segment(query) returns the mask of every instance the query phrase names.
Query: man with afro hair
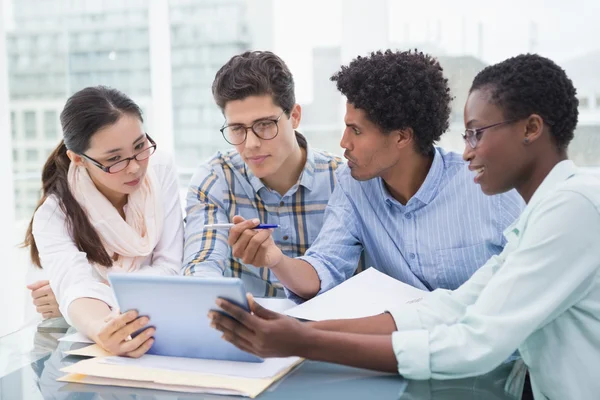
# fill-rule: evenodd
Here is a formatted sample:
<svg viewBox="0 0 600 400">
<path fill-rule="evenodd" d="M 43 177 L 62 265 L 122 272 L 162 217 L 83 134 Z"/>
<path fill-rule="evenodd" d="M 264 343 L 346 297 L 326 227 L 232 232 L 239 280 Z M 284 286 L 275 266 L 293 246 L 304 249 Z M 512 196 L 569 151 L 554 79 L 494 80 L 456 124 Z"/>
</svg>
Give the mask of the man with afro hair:
<svg viewBox="0 0 600 400">
<path fill-rule="evenodd" d="M 336 170 L 337 185 L 328 203 L 322 230 L 305 255 L 297 258 L 286 257 L 273 241 L 270 232 L 251 230 L 256 223 L 244 221 L 231 229 L 229 238 L 235 252 L 251 264 L 268 266 L 285 287 L 287 295 L 295 301 L 311 298 L 332 288 L 352 276 L 356 270 L 362 250 L 366 252 L 367 264 L 403 282 L 427 291 L 439 288 L 455 290 L 492 256 L 501 252 L 505 244 L 503 232 L 518 216 L 525 204 L 515 190 L 492 197 L 485 195 L 474 182 L 474 176 L 460 155 L 434 146 L 449 126 L 451 94 L 441 66 L 435 58 L 421 52 L 388 50 L 357 58 L 331 77 L 338 89 L 347 98 L 344 133 L 340 143 L 349 164 Z"/>
</svg>

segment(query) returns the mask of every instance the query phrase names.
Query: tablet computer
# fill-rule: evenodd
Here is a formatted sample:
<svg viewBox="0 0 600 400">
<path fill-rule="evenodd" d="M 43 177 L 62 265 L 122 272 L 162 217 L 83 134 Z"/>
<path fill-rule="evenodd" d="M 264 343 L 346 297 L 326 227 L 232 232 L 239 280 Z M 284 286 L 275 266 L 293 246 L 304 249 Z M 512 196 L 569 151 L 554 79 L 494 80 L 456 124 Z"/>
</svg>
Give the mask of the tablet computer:
<svg viewBox="0 0 600 400">
<path fill-rule="evenodd" d="M 262 362 L 261 358 L 243 351 L 221 338 L 222 333 L 210 327 L 209 310 L 221 311 L 215 303 L 218 298 L 223 298 L 249 311 L 246 294 L 242 280 L 238 278 L 204 278 L 177 276 L 152 276 L 133 274 L 109 274 L 109 280 L 121 312 L 137 310 L 140 316 L 148 316 L 150 320 L 148 326 L 155 326 L 154 342 L 147 354 L 182 357 L 251 362 Z"/>
</svg>

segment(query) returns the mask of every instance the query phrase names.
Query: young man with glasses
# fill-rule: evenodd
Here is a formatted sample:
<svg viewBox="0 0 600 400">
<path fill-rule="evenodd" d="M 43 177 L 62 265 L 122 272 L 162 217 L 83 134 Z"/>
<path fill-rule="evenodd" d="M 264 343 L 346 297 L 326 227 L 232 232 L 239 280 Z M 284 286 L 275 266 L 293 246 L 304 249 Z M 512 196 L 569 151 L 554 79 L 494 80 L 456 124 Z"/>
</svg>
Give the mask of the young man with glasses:
<svg viewBox="0 0 600 400">
<path fill-rule="evenodd" d="M 232 254 L 228 241 L 228 229 L 208 227 L 214 224 L 235 223 L 234 216 L 279 226 L 273 232 L 274 245 L 289 257 L 302 256 L 316 238 L 322 226 L 324 211 L 335 185 L 335 172 L 342 159 L 310 147 L 304 137 L 296 131 L 301 119 L 301 108 L 295 101 L 293 76 L 284 62 L 272 52 L 253 51 L 234 56 L 216 74 L 212 89 L 214 98 L 226 119 L 221 132 L 226 143 L 234 146 L 234 150 L 219 152 L 205 164 L 201 165 L 193 176 L 187 198 L 184 256 L 184 274 L 203 277 L 218 276 L 235 276 L 243 279 L 247 290 L 260 297 L 285 297 L 283 288 L 273 273 L 263 265 L 248 263 Z"/>
<path fill-rule="evenodd" d="M 352 276 L 361 252 L 365 250 L 368 264 L 397 279 L 423 290 L 456 289 L 463 283 L 490 257 L 501 252 L 506 241 L 502 231 L 516 219 L 525 204 L 515 190 L 492 197 L 485 196 L 474 182 L 474 175 L 459 155 L 433 146 L 448 128 L 451 96 L 441 67 L 435 59 L 423 53 L 387 51 L 357 58 L 332 77 L 341 93 L 347 98 L 345 121 L 346 126 L 341 143 L 349 166 L 336 171 L 337 185 L 328 205 L 323 226 L 318 238 L 304 256 L 292 259 L 273 244 L 269 231 L 255 230 L 256 221 L 241 221 L 229 231 L 229 239 L 233 252 L 248 262 L 267 266 L 285 287 L 289 296 L 296 301 L 311 298 L 332 288 Z M 478 135 L 467 132 L 469 143 L 475 144 Z"/>
</svg>

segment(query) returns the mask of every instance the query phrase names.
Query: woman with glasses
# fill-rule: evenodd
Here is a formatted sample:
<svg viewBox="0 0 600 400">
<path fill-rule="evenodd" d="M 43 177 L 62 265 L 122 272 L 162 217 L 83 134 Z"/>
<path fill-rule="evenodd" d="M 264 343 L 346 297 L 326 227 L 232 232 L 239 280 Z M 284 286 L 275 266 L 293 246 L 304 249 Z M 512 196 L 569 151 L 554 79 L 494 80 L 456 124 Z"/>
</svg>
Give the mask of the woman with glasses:
<svg viewBox="0 0 600 400">
<path fill-rule="evenodd" d="M 147 325 L 148 318 L 138 318 L 133 311 L 120 315 L 106 278 L 109 272 L 175 275 L 179 273 L 183 248 L 183 225 L 175 167 L 168 157 L 155 152 L 157 145 L 143 129 L 142 110 L 128 97 L 115 89 L 100 86 L 85 88 L 69 98 L 60 116 L 64 138 L 47 160 L 42 173 L 43 196 L 33 217 L 26 236 L 25 244 L 30 246 L 32 263 L 45 269 L 49 276 L 50 286 L 35 287 L 33 296 L 40 312 L 52 312 L 52 304 L 57 301 L 66 320 L 109 352 L 137 357 L 145 353 L 152 344 L 152 327 L 132 340 L 125 340 L 135 331 Z"/>
<path fill-rule="evenodd" d="M 224 338 L 243 350 L 262 356 L 296 356 L 398 373 L 409 379 L 452 379 L 485 374 L 498 366 L 517 349 L 527 367 L 535 399 L 597 399 L 600 388 L 597 373 L 600 361 L 600 180 L 581 171 L 567 157 L 567 148 L 573 138 L 578 118 L 578 102 L 575 88 L 563 69 L 550 60 L 537 55 L 527 54 L 484 68 L 475 78 L 464 111 L 466 131 L 464 157 L 484 193 L 491 195 L 516 189 L 527 204 L 519 218 L 504 231 L 507 243 L 502 253 L 489 259 L 472 277 L 455 291 L 438 289 L 413 304 L 390 304 L 390 312 L 368 318 L 303 324 L 293 319 L 268 311 L 251 301 L 252 315 L 222 300 L 218 302 L 235 320 L 211 312 L 214 327 L 224 333 Z M 466 214 L 479 211 L 465 209 Z"/>
</svg>

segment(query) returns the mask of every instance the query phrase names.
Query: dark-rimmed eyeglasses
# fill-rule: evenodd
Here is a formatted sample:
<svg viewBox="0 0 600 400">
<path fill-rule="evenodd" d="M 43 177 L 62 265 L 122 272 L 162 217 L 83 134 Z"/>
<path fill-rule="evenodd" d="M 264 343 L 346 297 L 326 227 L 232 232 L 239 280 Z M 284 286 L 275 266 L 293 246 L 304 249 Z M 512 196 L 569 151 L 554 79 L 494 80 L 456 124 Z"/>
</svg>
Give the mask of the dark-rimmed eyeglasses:
<svg viewBox="0 0 600 400">
<path fill-rule="evenodd" d="M 275 119 L 266 118 L 255 121 L 252 125 L 248 126 L 237 124 L 225 125 L 220 130 L 225 140 L 232 145 L 240 145 L 246 141 L 248 129 L 251 129 L 257 137 L 263 140 L 273 140 L 278 134 L 278 123 L 280 119 L 286 112 L 284 109 L 283 112 Z"/>
<path fill-rule="evenodd" d="M 114 174 L 120 172 L 126 168 L 132 160 L 141 161 L 148 159 L 156 150 L 157 146 L 151 137 L 146 133 L 146 139 L 150 142 L 150 146 L 145 148 L 133 156 L 128 158 L 123 159 L 109 166 L 106 166 L 94 159 L 82 153 L 80 155 L 105 172 L 110 174 Z"/>
<path fill-rule="evenodd" d="M 465 133 L 462 136 L 465 142 L 469 144 L 471 148 L 475 149 L 484 131 L 486 130 L 506 124 L 513 123 L 520 119 L 511 119 L 486 126 L 479 128 L 475 128 L 465 129 Z"/>
</svg>

